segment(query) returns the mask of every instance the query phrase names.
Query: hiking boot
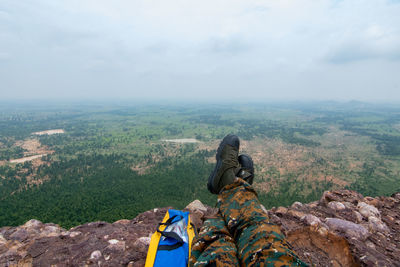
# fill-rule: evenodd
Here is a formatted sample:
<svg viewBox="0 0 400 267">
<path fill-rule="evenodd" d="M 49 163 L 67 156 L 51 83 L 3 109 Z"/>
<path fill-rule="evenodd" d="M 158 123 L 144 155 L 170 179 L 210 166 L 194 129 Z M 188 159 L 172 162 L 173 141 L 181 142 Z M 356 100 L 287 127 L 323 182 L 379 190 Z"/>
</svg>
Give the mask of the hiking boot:
<svg viewBox="0 0 400 267">
<path fill-rule="evenodd" d="M 235 135 L 229 134 L 222 140 L 218 148 L 216 156 L 217 163 L 213 171 L 210 175 L 208 180 L 207 187 L 210 192 L 214 194 L 219 194 L 223 187 L 229 184 L 233 183 L 236 177 L 236 173 L 239 167 L 238 154 L 240 143 L 239 138 Z"/>
<path fill-rule="evenodd" d="M 254 167 L 252 158 L 249 155 L 243 154 L 239 156 L 238 160 L 240 165 L 240 169 L 237 171 L 236 176 L 241 178 L 243 179 L 250 184 L 254 183 L 253 182 L 254 176 Z"/>
</svg>

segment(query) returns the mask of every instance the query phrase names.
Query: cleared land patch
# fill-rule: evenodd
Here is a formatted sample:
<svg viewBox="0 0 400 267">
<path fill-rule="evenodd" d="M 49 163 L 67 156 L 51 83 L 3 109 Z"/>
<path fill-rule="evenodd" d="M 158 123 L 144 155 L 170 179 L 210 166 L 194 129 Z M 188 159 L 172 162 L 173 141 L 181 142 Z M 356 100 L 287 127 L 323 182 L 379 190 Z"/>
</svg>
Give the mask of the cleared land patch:
<svg viewBox="0 0 400 267">
<path fill-rule="evenodd" d="M 349 185 L 356 178 L 355 174 L 362 170 L 363 165 L 376 151 L 374 144 L 371 143 L 368 137 L 350 135 L 345 131 L 341 131 L 334 127 L 330 127 L 330 131 L 323 135 L 311 137 L 322 144 L 320 146 L 314 147 L 286 143 L 279 139 L 273 138 L 256 138 L 249 141 L 241 140 L 240 153 L 248 154 L 253 158 L 256 178 L 255 183 L 258 188 L 267 193 L 272 189 L 277 187 L 281 181 L 290 180 L 303 181 L 309 183 L 311 187 L 305 191 L 313 190 L 314 184 L 331 183 L 334 188 L 342 188 Z M 198 148 L 208 150 L 213 150 L 218 146 L 219 140 L 201 143 Z M 209 157 L 209 163 L 215 163 L 215 157 Z"/>
<path fill-rule="evenodd" d="M 27 157 L 43 154 L 49 154 L 53 153 L 53 151 L 48 149 L 48 147 L 42 145 L 39 140 L 38 140 L 34 138 L 30 139 L 22 140 L 16 142 L 14 146 L 18 146 L 24 149 L 24 158 Z"/>
<path fill-rule="evenodd" d="M 196 139 L 192 138 L 185 138 L 181 139 L 162 139 L 162 141 L 174 143 L 196 143 L 201 142 Z"/>
<path fill-rule="evenodd" d="M 30 161 L 35 159 L 40 158 L 47 155 L 48 154 L 38 154 L 40 155 L 36 155 L 22 158 L 11 160 L 10 159 L 10 163 L 23 163 L 27 161 Z"/>
<path fill-rule="evenodd" d="M 65 133 L 66 132 L 62 129 L 51 129 L 53 130 L 48 130 L 36 132 L 31 133 L 34 135 L 46 135 L 61 134 Z"/>
<path fill-rule="evenodd" d="M 10 159 L 9 162 L 12 163 L 23 163 L 28 161 L 32 161 L 41 158 L 46 155 L 54 153 L 54 151 L 53 150 L 49 150 L 48 147 L 42 145 L 39 140 L 33 138 L 31 139 L 21 140 L 16 142 L 15 145 L 20 147 L 24 149 L 24 157 L 15 159 Z M 35 161 L 35 166 L 42 165 L 40 164 L 44 163 L 39 160 Z"/>
</svg>

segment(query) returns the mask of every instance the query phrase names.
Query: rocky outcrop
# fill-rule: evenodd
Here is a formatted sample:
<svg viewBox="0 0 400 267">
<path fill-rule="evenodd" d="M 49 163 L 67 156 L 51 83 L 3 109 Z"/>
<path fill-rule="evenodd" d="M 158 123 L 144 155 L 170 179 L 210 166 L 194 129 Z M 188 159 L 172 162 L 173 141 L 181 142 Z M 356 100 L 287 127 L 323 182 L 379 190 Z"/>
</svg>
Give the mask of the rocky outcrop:
<svg viewBox="0 0 400 267">
<path fill-rule="evenodd" d="M 99 221 L 85 224 L 66 230 L 54 224 L 44 223 L 33 219 L 18 227 L 6 227 L 0 228 L 0 266 L 98 266 L 144 266 L 151 235 L 163 218 L 167 210 L 171 207 L 158 208 L 142 213 L 132 220 L 121 220 L 111 223 Z M 192 219 L 198 225 L 202 224 L 205 216 L 215 213 L 215 209 L 205 206 L 199 201 L 194 201 L 188 206 L 191 210 Z"/>
<path fill-rule="evenodd" d="M 364 197 L 357 192 L 346 190 L 330 192 L 325 192 L 319 201 L 300 205 L 296 203 L 289 208 L 279 207 L 268 211 L 271 221 L 281 226 L 283 231 L 299 256 L 306 262 L 320 266 L 400 266 L 400 192 L 389 197 Z"/>
<path fill-rule="evenodd" d="M 357 192 L 346 190 L 325 192 L 319 201 L 306 204 L 295 202 L 291 207 L 277 207 L 267 211 L 271 221 L 279 225 L 296 252 L 303 261 L 319 266 L 400 266 L 400 192 L 389 197 L 364 197 Z M 54 224 L 45 224 L 36 220 L 31 220 L 18 227 L 6 227 L 0 228 L 0 266 L 143 266 L 151 236 L 168 208 L 161 208 L 144 212 L 132 220 L 120 220 L 113 223 L 101 222 L 92 222 L 66 230 Z M 217 211 L 203 205 L 198 199 L 188 205 L 186 209 L 191 212 L 192 219 L 197 227 L 201 226 L 206 217 Z"/>
</svg>

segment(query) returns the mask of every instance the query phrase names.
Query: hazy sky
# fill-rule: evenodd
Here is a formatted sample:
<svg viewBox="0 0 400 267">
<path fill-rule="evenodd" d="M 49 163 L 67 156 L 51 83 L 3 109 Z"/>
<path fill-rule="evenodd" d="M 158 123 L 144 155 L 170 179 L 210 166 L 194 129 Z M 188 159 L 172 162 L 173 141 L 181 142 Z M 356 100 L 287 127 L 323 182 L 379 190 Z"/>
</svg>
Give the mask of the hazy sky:
<svg viewBox="0 0 400 267">
<path fill-rule="evenodd" d="M 0 0 L 0 99 L 25 98 L 55 98 L 59 99 L 80 98 L 120 99 L 139 98 L 229 99 L 315 99 L 400 101 L 400 0 L 167 0 L 70 0 L 66 1 L 48 0 Z"/>
</svg>

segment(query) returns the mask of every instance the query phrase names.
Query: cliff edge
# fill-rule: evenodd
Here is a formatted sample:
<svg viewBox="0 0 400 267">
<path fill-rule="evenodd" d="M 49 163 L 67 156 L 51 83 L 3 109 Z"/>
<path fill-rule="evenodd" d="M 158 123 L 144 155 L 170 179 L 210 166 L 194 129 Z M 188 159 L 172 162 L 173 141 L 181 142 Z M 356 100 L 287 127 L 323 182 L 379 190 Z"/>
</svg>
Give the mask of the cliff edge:
<svg viewBox="0 0 400 267">
<path fill-rule="evenodd" d="M 303 261 L 316 266 L 400 266 L 400 193 L 394 194 L 390 197 L 365 197 L 355 191 L 343 190 L 325 192 L 319 201 L 306 204 L 295 202 L 289 207 L 283 207 L 273 208 L 267 212 L 271 221 L 279 225 L 296 252 Z M 120 220 L 113 223 L 101 222 L 94 222 L 81 225 L 67 230 L 49 222 L 45 224 L 37 220 L 31 220 L 18 227 L 0 227 L 0 266 L 144 266 L 147 250 L 151 235 L 169 207 L 153 209 L 142 213 L 132 220 Z M 195 225 L 200 228 L 206 216 L 213 214 L 217 210 L 206 206 L 196 199 L 185 208 L 190 211 Z"/>
</svg>

